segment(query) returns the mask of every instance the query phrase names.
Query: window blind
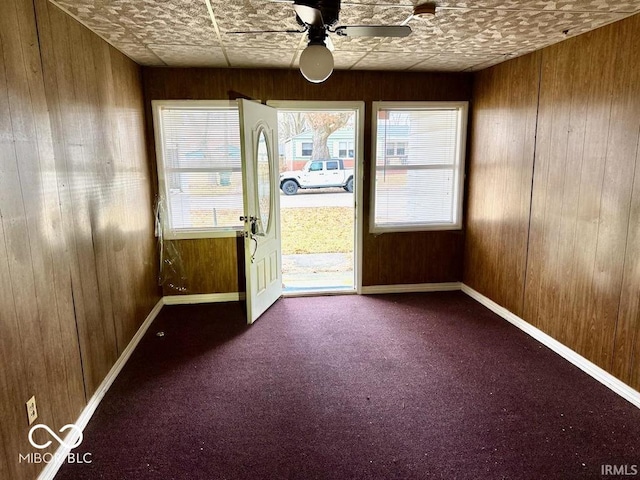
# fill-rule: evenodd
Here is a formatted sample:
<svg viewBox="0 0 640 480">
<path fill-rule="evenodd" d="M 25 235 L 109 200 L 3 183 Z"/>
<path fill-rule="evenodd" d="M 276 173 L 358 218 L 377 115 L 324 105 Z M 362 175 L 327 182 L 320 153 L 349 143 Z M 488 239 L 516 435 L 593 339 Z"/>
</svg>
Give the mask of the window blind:
<svg viewBox="0 0 640 480">
<path fill-rule="evenodd" d="M 161 176 L 163 180 L 166 212 L 163 225 L 170 238 L 186 232 L 207 232 L 238 229 L 243 225 L 238 218 L 243 214 L 243 198 L 239 117 L 237 108 L 163 107 L 159 112 L 162 134 Z"/>
<path fill-rule="evenodd" d="M 373 230 L 401 230 L 433 228 L 450 228 L 459 226 L 462 179 L 461 124 L 462 113 L 460 108 L 453 108 L 378 109 L 377 114 L 374 219 Z"/>
</svg>

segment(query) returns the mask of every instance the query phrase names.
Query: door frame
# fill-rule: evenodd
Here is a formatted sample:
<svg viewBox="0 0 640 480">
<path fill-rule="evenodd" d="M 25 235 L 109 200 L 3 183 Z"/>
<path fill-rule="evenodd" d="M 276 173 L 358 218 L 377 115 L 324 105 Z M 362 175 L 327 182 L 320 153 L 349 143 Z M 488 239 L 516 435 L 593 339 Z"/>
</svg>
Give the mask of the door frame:
<svg viewBox="0 0 640 480">
<path fill-rule="evenodd" d="M 355 151 L 354 171 L 355 185 L 355 227 L 354 250 L 354 293 L 362 294 L 362 275 L 363 227 L 363 196 L 364 174 L 363 162 L 364 154 L 365 101 L 309 101 L 287 100 L 268 100 L 267 105 L 275 108 L 279 111 L 298 111 L 302 110 L 315 111 L 356 111 L 356 138 L 354 143 Z M 308 295 L 318 295 L 318 293 L 311 293 Z M 339 293 L 352 293 L 350 292 L 335 292 Z"/>
</svg>

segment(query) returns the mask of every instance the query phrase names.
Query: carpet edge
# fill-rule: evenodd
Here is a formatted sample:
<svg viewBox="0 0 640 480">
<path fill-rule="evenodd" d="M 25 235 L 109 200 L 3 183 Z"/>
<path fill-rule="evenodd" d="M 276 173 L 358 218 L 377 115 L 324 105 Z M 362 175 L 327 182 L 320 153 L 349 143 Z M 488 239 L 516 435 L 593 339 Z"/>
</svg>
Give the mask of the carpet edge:
<svg viewBox="0 0 640 480">
<path fill-rule="evenodd" d="M 400 293 L 440 292 L 449 291 L 457 291 L 461 290 L 462 282 L 445 282 L 443 283 L 404 284 L 390 285 L 384 285 L 362 286 L 362 294 L 377 294 Z"/>
<path fill-rule="evenodd" d="M 485 296 L 462 282 L 461 288 L 463 292 L 518 328 L 556 353 L 629 402 L 640 409 L 640 393 L 608 372 L 568 347 Z"/>
<path fill-rule="evenodd" d="M 79 429 L 71 429 L 70 433 L 64 438 L 64 444 L 60 445 L 54 454 L 54 458 L 66 458 L 71 451 L 67 445 L 74 445 L 87 425 L 107 392 L 123 368 L 149 327 L 160 312 L 164 305 L 163 298 L 160 298 L 120 356 L 116 361 L 89 401 L 80 414 L 74 425 Z M 64 462 L 53 461 L 48 463 L 38 476 L 36 480 L 53 480 Z"/>
</svg>

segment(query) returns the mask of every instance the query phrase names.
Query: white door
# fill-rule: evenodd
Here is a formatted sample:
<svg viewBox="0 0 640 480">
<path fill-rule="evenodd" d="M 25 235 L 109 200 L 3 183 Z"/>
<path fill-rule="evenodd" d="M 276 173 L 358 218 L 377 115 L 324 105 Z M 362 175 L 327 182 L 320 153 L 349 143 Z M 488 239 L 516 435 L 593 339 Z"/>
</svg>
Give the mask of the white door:
<svg viewBox="0 0 640 480">
<path fill-rule="evenodd" d="M 273 108 L 245 100 L 239 100 L 243 174 L 244 200 L 244 234 L 247 318 L 251 324 L 265 312 L 282 294 L 281 248 L 279 206 L 279 184 L 277 118 L 277 111 Z"/>
</svg>

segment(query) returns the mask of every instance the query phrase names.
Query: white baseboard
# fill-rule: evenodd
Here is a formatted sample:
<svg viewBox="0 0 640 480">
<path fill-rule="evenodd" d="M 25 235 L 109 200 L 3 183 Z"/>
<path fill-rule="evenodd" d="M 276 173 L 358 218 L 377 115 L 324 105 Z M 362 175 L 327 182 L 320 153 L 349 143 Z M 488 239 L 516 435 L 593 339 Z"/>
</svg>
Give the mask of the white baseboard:
<svg viewBox="0 0 640 480">
<path fill-rule="evenodd" d="M 362 286 L 361 293 L 364 294 L 376 294 L 399 293 L 435 292 L 446 291 L 456 291 L 461 289 L 461 282 L 449 282 L 447 283 L 437 283 L 415 284 L 382 285 L 370 286 Z"/>
<path fill-rule="evenodd" d="M 194 304 L 207 303 L 228 302 L 244 300 L 245 296 L 244 292 L 232 292 L 228 293 L 199 294 L 183 295 L 178 295 L 164 296 L 163 301 L 165 305 L 179 305 Z"/>
<path fill-rule="evenodd" d="M 509 311 L 467 285 L 462 284 L 462 291 L 506 320 L 555 352 L 616 393 L 640 409 L 640 393 L 603 369 L 555 339 Z"/>
<path fill-rule="evenodd" d="M 99 386 L 75 422 L 76 427 L 83 431 L 108 390 L 113 383 L 153 321 L 158 315 L 164 304 L 161 298 L 154 307 L 122 353 Z M 63 463 L 53 461 L 47 464 L 38 477 L 38 480 L 53 480 Z M 75 429 L 71 429 L 69 434 L 65 439 L 65 444 L 74 445 L 80 435 Z M 61 444 L 54 454 L 55 458 L 66 458 L 71 449 Z"/>
</svg>

